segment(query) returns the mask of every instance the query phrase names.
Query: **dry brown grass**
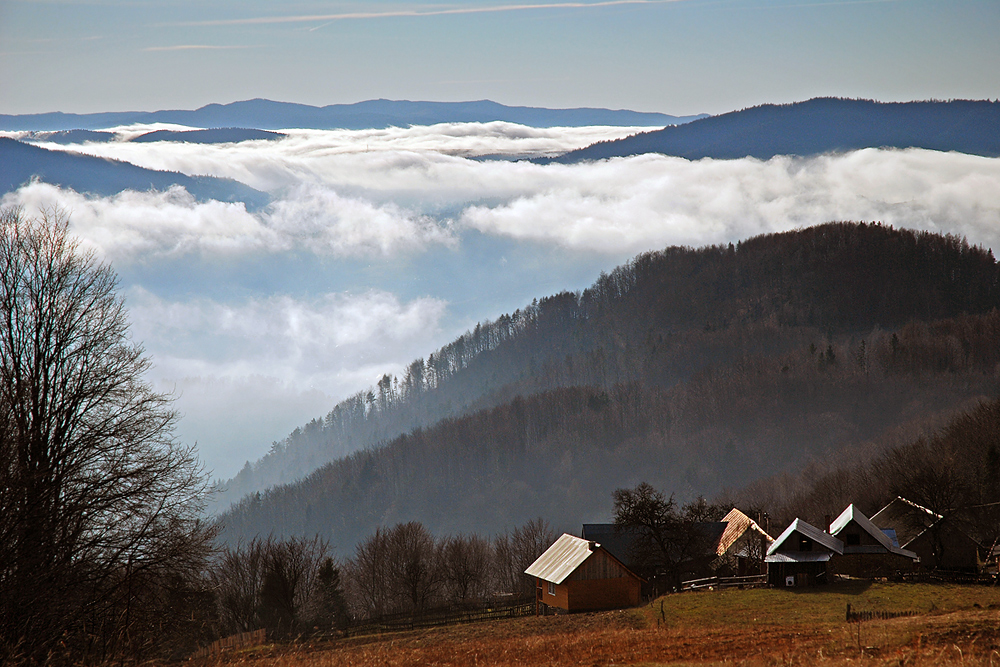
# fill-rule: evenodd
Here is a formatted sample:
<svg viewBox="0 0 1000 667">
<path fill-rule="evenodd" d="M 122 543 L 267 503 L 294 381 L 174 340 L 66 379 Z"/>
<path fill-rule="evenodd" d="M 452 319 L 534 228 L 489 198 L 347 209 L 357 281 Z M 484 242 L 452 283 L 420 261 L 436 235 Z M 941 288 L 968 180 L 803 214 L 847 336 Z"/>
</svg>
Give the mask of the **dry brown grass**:
<svg viewBox="0 0 1000 667">
<path fill-rule="evenodd" d="M 662 617 L 658 601 L 636 610 L 554 617 L 529 618 L 291 645 L 273 645 L 190 663 L 195 667 L 209 667 L 240 664 L 252 667 L 404 667 L 429 665 L 474 667 L 602 665 L 743 665 L 749 667 L 777 665 L 1000 665 L 1000 590 L 977 588 L 896 588 L 885 586 L 830 588 L 806 595 L 780 591 L 735 591 L 724 594 L 702 593 L 667 596 Z M 849 624 L 843 621 L 844 596 L 853 598 L 857 608 L 881 600 L 883 609 L 915 609 L 921 616 Z"/>
</svg>

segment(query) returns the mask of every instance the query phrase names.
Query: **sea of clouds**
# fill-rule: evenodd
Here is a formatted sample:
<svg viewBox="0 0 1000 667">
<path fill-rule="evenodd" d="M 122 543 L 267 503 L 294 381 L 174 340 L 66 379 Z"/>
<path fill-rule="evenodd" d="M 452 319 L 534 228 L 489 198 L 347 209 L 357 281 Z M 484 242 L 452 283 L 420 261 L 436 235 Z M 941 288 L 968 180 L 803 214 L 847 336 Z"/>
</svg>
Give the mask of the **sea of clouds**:
<svg viewBox="0 0 1000 667">
<path fill-rule="evenodd" d="M 31 212 L 58 206 L 71 214 L 73 233 L 119 270 L 135 333 L 155 359 L 154 382 L 179 394 L 180 437 L 199 441 L 205 462 L 220 476 L 228 476 L 298 425 L 329 410 L 338 399 L 368 386 L 384 372 L 394 373 L 479 321 L 560 289 L 578 289 L 636 253 L 676 244 L 693 246 L 733 242 L 752 236 L 837 220 L 864 220 L 965 236 L 972 243 L 1000 249 L 1000 160 L 924 150 L 869 149 L 820 157 L 692 161 L 653 154 L 574 165 L 540 165 L 516 158 L 552 155 L 632 133 L 638 128 L 528 128 L 507 123 L 472 123 L 360 131 L 288 130 L 286 139 L 215 145 L 115 141 L 58 148 L 131 162 L 142 167 L 232 178 L 269 193 L 274 201 L 253 214 L 240 203 L 198 202 L 182 189 L 95 198 L 37 182 L 2 198 Z M 115 129 L 126 139 L 162 126 L 137 126 Z"/>
</svg>

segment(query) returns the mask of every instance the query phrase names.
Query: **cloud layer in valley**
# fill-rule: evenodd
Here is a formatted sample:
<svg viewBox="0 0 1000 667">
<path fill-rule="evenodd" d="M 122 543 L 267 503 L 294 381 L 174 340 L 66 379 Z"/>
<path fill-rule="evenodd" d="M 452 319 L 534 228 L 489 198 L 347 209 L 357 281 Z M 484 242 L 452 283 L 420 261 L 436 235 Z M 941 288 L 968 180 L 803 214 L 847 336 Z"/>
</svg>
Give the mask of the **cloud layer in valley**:
<svg viewBox="0 0 1000 667">
<path fill-rule="evenodd" d="M 233 178 L 271 193 L 275 201 L 263 211 L 251 214 L 240 204 L 196 201 L 181 189 L 95 198 L 36 182 L 4 197 L 3 204 L 22 204 L 28 212 L 59 206 L 72 214 L 72 230 L 120 271 L 138 338 L 154 356 L 157 384 L 180 391 L 181 437 L 199 442 L 206 459 L 222 477 L 262 454 L 293 427 L 327 411 L 336 401 L 441 345 L 476 322 L 561 289 L 579 289 L 636 253 L 667 246 L 734 242 L 749 236 L 836 220 L 878 220 L 891 225 L 963 235 L 974 243 L 1000 249 L 1000 160 L 921 150 L 867 150 L 821 157 L 695 161 L 651 155 L 572 165 L 542 165 L 502 158 L 553 154 L 629 132 L 620 128 L 530 129 L 502 122 L 363 131 L 289 131 L 287 139 L 217 145 L 115 142 L 74 146 L 70 149 L 125 160 L 147 167 Z"/>
</svg>

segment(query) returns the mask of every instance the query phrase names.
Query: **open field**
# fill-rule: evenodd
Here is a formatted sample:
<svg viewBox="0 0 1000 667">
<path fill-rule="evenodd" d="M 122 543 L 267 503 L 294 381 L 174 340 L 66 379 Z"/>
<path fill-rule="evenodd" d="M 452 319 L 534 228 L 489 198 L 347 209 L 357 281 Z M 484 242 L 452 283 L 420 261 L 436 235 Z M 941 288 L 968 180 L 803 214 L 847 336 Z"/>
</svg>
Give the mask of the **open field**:
<svg viewBox="0 0 1000 667">
<path fill-rule="evenodd" d="M 237 664 L 288 667 L 355 666 L 359 667 L 556 665 L 858 665 L 1000 665 L 1000 588 L 913 584 L 848 582 L 810 590 L 760 590 L 689 593 L 666 596 L 640 609 L 556 617 L 536 617 L 292 645 L 271 645 L 190 663 L 200 666 Z M 908 617 L 852 623 L 844 621 L 847 603 L 859 610 L 917 613 Z"/>
</svg>

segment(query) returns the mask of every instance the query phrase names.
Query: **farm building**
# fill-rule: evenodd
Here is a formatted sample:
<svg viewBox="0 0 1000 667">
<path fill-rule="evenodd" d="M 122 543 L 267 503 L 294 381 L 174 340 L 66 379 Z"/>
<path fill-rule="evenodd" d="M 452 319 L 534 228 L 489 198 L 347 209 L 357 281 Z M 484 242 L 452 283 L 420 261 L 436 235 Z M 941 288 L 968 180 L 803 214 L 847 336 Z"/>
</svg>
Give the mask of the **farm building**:
<svg viewBox="0 0 1000 667">
<path fill-rule="evenodd" d="M 766 558 L 768 578 L 768 583 L 773 586 L 803 586 L 827 583 L 831 574 L 829 564 L 832 557 L 843 553 L 844 543 L 839 539 L 797 518 L 786 529 L 769 547 Z"/>
<path fill-rule="evenodd" d="M 879 528 L 859 510 L 852 503 L 830 524 L 829 534 L 838 538 L 844 543 L 843 553 L 833 557 L 831 561 L 831 572 L 857 577 L 868 578 L 889 576 L 900 571 L 911 571 L 919 560 L 917 553 L 900 547 L 895 538 Z"/>
<path fill-rule="evenodd" d="M 559 539 L 525 570 L 525 574 L 536 578 L 536 609 L 540 614 L 548 607 L 561 609 L 570 612 L 613 609 L 640 605 L 642 579 L 632 572 L 617 558 L 599 544 L 564 533 Z"/>
<path fill-rule="evenodd" d="M 759 574 L 767 548 L 773 540 L 756 522 L 734 507 L 720 522 L 696 522 L 691 526 L 698 539 L 688 540 L 691 544 L 681 572 L 682 578 L 708 576 L 716 574 L 732 575 Z M 633 543 L 638 539 L 640 528 L 618 527 L 614 524 L 583 524 L 582 537 L 599 543 L 633 571 L 641 571 L 641 564 L 634 561 Z"/>
<path fill-rule="evenodd" d="M 893 530 L 901 547 L 919 556 L 921 568 L 976 572 L 981 568 L 988 550 L 967 534 L 955 520 L 937 513 L 901 497 L 897 497 L 870 518 L 872 523 L 884 531 Z"/>
<path fill-rule="evenodd" d="M 763 574 L 766 570 L 764 558 L 768 548 L 774 541 L 756 522 L 737 508 L 733 508 L 722 520 L 727 525 L 716 545 L 716 560 L 712 568 L 719 573 L 740 576 Z"/>
</svg>

